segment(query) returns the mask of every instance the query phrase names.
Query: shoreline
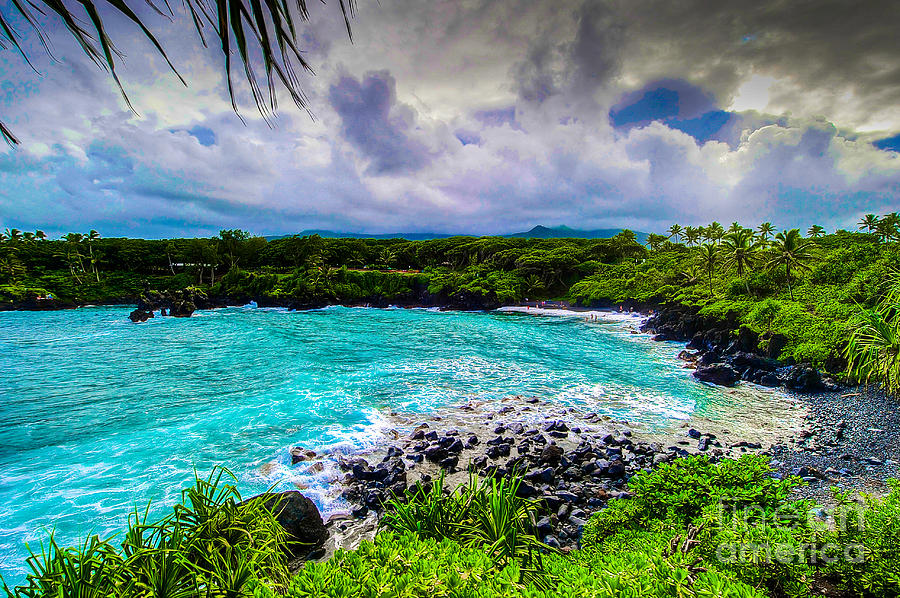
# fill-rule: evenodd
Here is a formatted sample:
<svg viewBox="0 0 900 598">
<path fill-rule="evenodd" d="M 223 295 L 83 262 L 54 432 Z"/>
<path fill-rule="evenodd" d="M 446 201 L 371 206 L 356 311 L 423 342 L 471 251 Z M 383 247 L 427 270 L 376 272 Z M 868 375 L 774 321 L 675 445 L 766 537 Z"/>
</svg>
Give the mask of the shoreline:
<svg viewBox="0 0 900 598">
<path fill-rule="evenodd" d="M 841 438 L 834 439 L 823 410 L 847 413 L 855 393 L 833 393 L 818 397 L 786 393 L 780 411 L 759 412 L 753 404 L 745 405 L 743 421 L 693 417 L 662 430 L 649 430 L 638 424 L 533 397 L 519 395 L 440 409 L 427 415 L 391 412 L 385 416 L 391 424 L 375 449 L 336 455 L 339 473 L 331 482 L 348 504 L 348 511 L 331 513 L 326 522 L 331 534 L 324 559 L 339 548 L 352 549 L 362 540 L 374 537 L 385 502 L 420 483 L 426 488 L 442 474 L 449 490 L 467 482 L 471 473 L 484 477 L 503 477 L 515 471 L 524 474 L 523 491 L 526 497 L 542 500 L 550 507 L 538 524 L 544 542 L 565 549 L 576 549 L 583 525 L 591 513 L 606 506 L 609 501 L 628 496 L 627 478 L 636 473 L 688 455 L 705 455 L 714 461 L 753 453 L 769 457 L 774 477 L 800 476 L 806 484 L 795 490 L 794 498 L 809 498 L 824 506 L 834 505 L 830 487 L 882 494 L 888 490 L 884 480 L 898 476 L 898 427 L 884 428 L 875 447 L 865 426 L 880 414 L 881 405 L 845 418 Z M 306 449 L 297 446 L 292 450 L 306 467 L 314 467 L 326 454 L 306 459 Z M 870 400 L 878 391 L 859 389 Z M 900 424 L 900 413 L 891 421 Z"/>
</svg>

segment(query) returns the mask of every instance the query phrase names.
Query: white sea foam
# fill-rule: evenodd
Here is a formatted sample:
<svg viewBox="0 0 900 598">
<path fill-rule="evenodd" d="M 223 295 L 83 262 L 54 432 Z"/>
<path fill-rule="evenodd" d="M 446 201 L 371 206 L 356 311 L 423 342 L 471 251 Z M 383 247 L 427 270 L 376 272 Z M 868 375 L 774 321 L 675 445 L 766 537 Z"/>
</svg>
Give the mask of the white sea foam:
<svg viewBox="0 0 900 598">
<path fill-rule="evenodd" d="M 638 324 L 646 320 L 647 316 L 636 312 L 621 312 L 610 310 L 576 310 L 561 308 L 548 308 L 521 306 L 507 306 L 496 309 L 497 312 L 506 312 L 521 313 L 538 316 L 548 316 L 587 319 L 600 322 L 619 323 L 627 323 Z"/>
</svg>

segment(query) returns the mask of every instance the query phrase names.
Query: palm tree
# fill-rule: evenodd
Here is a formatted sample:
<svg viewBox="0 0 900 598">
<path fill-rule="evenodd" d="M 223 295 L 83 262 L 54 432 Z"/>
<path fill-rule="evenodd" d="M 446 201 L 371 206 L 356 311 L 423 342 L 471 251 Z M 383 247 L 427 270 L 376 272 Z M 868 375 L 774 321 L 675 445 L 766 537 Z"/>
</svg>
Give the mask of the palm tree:
<svg viewBox="0 0 900 598">
<path fill-rule="evenodd" d="M 66 251 L 65 256 L 69 266 L 70 272 L 78 284 L 82 284 L 82 281 L 75 268 L 76 262 L 79 267 L 79 271 L 83 273 L 85 272 L 83 261 L 83 256 L 79 250 L 79 246 L 83 239 L 83 235 L 78 233 L 68 233 L 61 238 L 66 241 Z"/>
<path fill-rule="evenodd" d="M 692 246 L 699 241 L 700 237 L 700 231 L 698 228 L 691 226 L 687 226 L 684 230 L 684 237 L 687 245 Z"/>
<path fill-rule="evenodd" d="M 889 290 L 872 309 L 859 309 L 852 326 L 852 332 L 845 350 L 845 355 L 848 360 L 848 372 L 859 380 L 866 382 L 874 381 L 881 382 L 889 392 L 896 393 L 900 392 L 900 274 L 894 273 L 888 277 Z"/>
<path fill-rule="evenodd" d="M 743 228 L 737 221 L 733 221 L 729 227 L 726 234 L 736 233 L 744 229 Z"/>
<path fill-rule="evenodd" d="M 751 294 L 745 273 L 756 263 L 759 244 L 754 238 L 752 230 L 740 228 L 738 231 L 727 233 L 721 247 L 727 252 L 724 262 L 725 267 L 735 267 L 737 274 L 744 282 L 747 295 Z"/>
<path fill-rule="evenodd" d="M 45 241 L 48 237 L 44 231 L 40 230 L 36 230 L 34 234 L 36 238 L 40 241 Z"/>
<path fill-rule="evenodd" d="M 883 216 L 876 225 L 876 232 L 881 240 L 881 241 L 886 242 L 895 241 L 900 239 L 900 216 L 896 211 Z"/>
<path fill-rule="evenodd" d="M 807 235 L 812 238 L 817 238 L 823 235 L 826 231 L 822 226 L 818 225 L 813 225 L 807 230 Z"/>
<path fill-rule="evenodd" d="M 700 274 L 696 267 L 692 266 L 685 270 L 680 273 L 680 277 L 683 285 L 688 286 L 696 285 L 699 280 Z"/>
<path fill-rule="evenodd" d="M 0 243 L 5 243 L 8 239 L 8 235 L 4 232 L 0 232 Z"/>
<path fill-rule="evenodd" d="M 237 111 L 236 93 L 233 84 L 233 55 L 238 56 L 258 110 L 267 121 L 277 109 L 276 87 L 279 82 L 286 90 L 297 107 L 306 108 L 307 102 L 295 70 L 297 66 L 310 73 L 311 69 L 299 47 L 304 32 L 298 23 L 310 19 L 306 0 L 185 0 L 184 4 L 205 47 L 204 30 L 214 32 L 224 57 L 225 78 L 233 109 Z M 117 60 L 122 58 L 101 15 L 116 12 L 138 27 L 182 83 L 186 84 L 175 68 L 162 45 L 137 14 L 137 7 L 144 5 L 142 0 L 110 0 L 103 3 L 100 11 L 93 0 L 82 0 L 72 5 L 54 0 L 14 0 L 7 4 L 9 12 L 0 13 L 0 48 L 13 47 L 28 61 L 18 29 L 25 24 L 47 49 L 45 26 L 50 15 L 58 16 L 82 49 L 96 65 L 108 71 L 122 94 L 128 107 L 134 110 L 118 77 Z M 348 35 L 350 35 L 350 17 L 355 11 L 355 0 L 338 0 Z M 259 82 L 251 61 L 253 56 L 261 56 L 265 74 L 263 87 Z M 0 122 L 0 137 L 12 145 L 19 142 L 10 129 Z M 168 2 L 151 3 L 152 8 L 170 18 L 175 16 Z M 79 5 L 85 13 L 73 9 Z"/>
<path fill-rule="evenodd" d="M 99 274 L 97 266 L 98 260 L 98 256 L 95 256 L 93 248 L 93 243 L 101 238 L 99 233 L 95 230 L 91 229 L 85 237 L 87 241 L 89 249 L 89 260 L 97 282 L 100 282 Z"/>
<path fill-rule="evenodd" d="M 814 258 L 812 251 L 812 243 L 802 238 L 798 229 L 779 232 L 775 237 L 773 244 L 774 254 L 767 264 L 768 268 L 775 268 L 784 265 L 790 297 L 794 301 L 791 282 L 792 276 L 792 270 L 810 270 L 809 262 Z"/>
<path fill-rule="evenodd" d="M 708 228 L 707 233 L 710 239 L 714 241 L 718 244 L 723 239 L 725 234 L 725 230 L 723 226 L 715 221 L 710 224 Z"/>
<path fill-rule="evenodd" d="M 647 243 L 648 247 L 653 251 L 657 251 L 662 243 L 668 240 L 667 236 L 654 233 L 650 233 L 648 236 Z"/>
<path fill-rule="evenodd" d="M 769 236 L 775 232 L 775 227 L 769 222 L 763 222 L 758 228 L 759 234 L 763 241 L 767 241 Z"/>
<path fill-rule="evenodd" d="M 29 231 L 25 231 L 22 235 L 24 241 L 28 243 L 30 243 L 34 242 L 35 238 L 35 234 Z"/>
<path fill-rule="evenodd" d="M 682 227 L 677 223 L 670 226 L 667 232 L 668 232 L 670 237 L 674 237 L 677 244 L 683 231 Z"/>
<path fill-rule="evenodd" d="M 866 229 L 869 233 L 876 231 L 879 222 L 879 218 L 874 214 L 867 214 L 858 222 L 859 230 Z"/>
<path fill-rule="evenodd" d="M 705 243 L 699 247 L 699 254 L 701 259 L 701 263 L 708 276 L 709 288 L 709 294 L 712 298 L 713 290 L 713 278 L 718 262 L 718 249 L 716 245 L 709 243 Z"/>
<path fill-rule="evenodd" d="M 17 242 L 22 240 L 22 234 L 20 230 L 15 228 L 12 229 L 8 228 L 5 231 L 5 235 L 10 242 Z"/>
</svg>

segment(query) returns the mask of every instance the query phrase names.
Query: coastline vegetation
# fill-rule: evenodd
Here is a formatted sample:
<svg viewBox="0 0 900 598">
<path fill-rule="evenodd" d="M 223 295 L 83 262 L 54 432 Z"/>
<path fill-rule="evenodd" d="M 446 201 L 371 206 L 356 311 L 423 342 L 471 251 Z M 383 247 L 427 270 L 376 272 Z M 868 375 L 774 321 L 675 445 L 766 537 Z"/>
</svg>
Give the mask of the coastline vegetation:
<svg viewBox="0 0 900 598">
<path fill-rule="evenodd" d="M 308 563 L 289 575 L 283 551 L 286 537 L 271 512 L 258 500 L 243 501 L 218 469 L 183 492 L 183 502 L 163 521 L 148 525 L 139 513 L 130 518 L 127 533 L 115 540 L 90 539 L 73 548 L 61 548 L 53 541 L 28 561 L 32 570 L 23 586 L 3 588 L 9 597 L 224 597 L 441 598 L 552 598 L 641 596 L 664 598 L 855 596 L 894 596 L 900 593 L 900 484 L 893 480 L 887 497 L 856 496 L 834 490 L 836 505 L 829 514 L 809 500 L 791 500 L 791 491 L 803 482 L 798 478 L 775 479 L 764 456 L 746 455 L 740 459 L 713 463 L 705 455 L 684 458 L 635 475 L 629 482 L 630 497 L 611 500 L 607 507 L 594 513 L 586 525 L 579 550 L 566 553 L 540 545 L 530 530 L 543 504 L 516 496 L 517 479 L 491 480 L 446 492 L 440 479 L 427 488 L 419 486 L 393 501 L 376 537 L 351 551 L 339 550 L 328 560 Z"/>
<path fill-rule="evenodd" d="M 768 222 L 751 229 L 734 222 L 727 228 L 716 222 L 704 227 L 672 225 L 667 235 L 651 234 L 644 247 L 628 229 L 609 239 L 532 239 L 493 237 L 458 237 L 423 241 L 322 238 L 316 235 L 268 240 L 240 230 L 223 230 L 216 238 L 153 240 L 100 237 L 96 230 L 51 241 L 40 231 L 25 233 L 12 229 L 0 234 L 0 306 L 41 306 L 40 296 L 77 304 L 132 303 L 148 290 L 195 289 L 224 302 L 258 301 L 262 304 L 302 307 L 336 304 L 446 305 L 468 309 L 487 309 L 529 300 L 565 300 L 578 305 L 599 307 L 681 305 L 697 310 L 701 316 L 747 327 L 765 336 L 781 335 L 785 340 L 780 359 L 812 364 L 833 374 L 886 383 L 895 392 L 898 388 L 900 361 L 896 347 L 900 322 L 897 317 L 897 271 L 900 267 L 900 217 L 895 212 L 881 217 L 870 214 L 861 219 L 858 231 L 839 230 L 827 235 L 821 226 L 811 225 L 804 236 L 799 229 L 778 231 Z"/>
</svg>

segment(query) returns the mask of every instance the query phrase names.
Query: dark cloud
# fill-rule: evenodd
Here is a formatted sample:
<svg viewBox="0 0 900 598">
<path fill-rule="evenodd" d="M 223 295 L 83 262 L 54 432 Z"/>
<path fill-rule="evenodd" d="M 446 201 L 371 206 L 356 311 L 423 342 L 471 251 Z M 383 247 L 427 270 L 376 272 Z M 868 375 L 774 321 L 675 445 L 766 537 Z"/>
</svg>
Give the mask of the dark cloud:
<svg viewBox="0 0 900 598">
<path fill-rule="evenodd" d="M 487 233 L 527 228 L 539 223 L 663 230 L 671 223 L 769 219 L 781 226 L 851 225 L 860 213 L 895 209 L 900 184 L 898 60 L 897 3 L 765 0 L 761 3 L 641 0 L 541 0 L 525 4 L 484 0 L 460 3 L 384 0 L 361 7 L 351 46 L 336 11 L 311 5 L 315 22 L 304 30 L 302 44 L 319 75 L 304 80 L 315 119 L 284 109 L 272 129 L 258 118 L 246 88 L 237 91 L 245 124 L 232 114 L 222 78 L 222 55 L 197 43 L 189 19 L 152 24 L 191 86 L 183 88 L 130 24 L 110 24 L 127 58 L 121 73 L 140 117 L 129 112 L 109 79 L 64 36 L 53 40 L 62 64 L 38 59 L 39 78 L 11 53 L 0 53 L 0 114 L 26 142 L 14 153 L 0 146 L 0 226 L 95 229 L 105 234 L 208 234 L 224 227 L 279 234 L 314 227 L 375 232 L 429 230 Z"/>
<path fill-rule="evenodd" d="M 329 101 L 341 119 L 341 131 L 344 137 L 372 161 L 366 170 L 372 174 L 395 174 L 406 173 L 420 169 L 429 161 L 428 151 L 423 144 L 412 138 L 411 133 L 415 127 L 415 111 L 407 105 L 397 104 L 395 81 L 388 71 L 368 72 L 361 81 L 351 76 L 344 76 L 335 84 L 330 87 Z"/>
</svg>

